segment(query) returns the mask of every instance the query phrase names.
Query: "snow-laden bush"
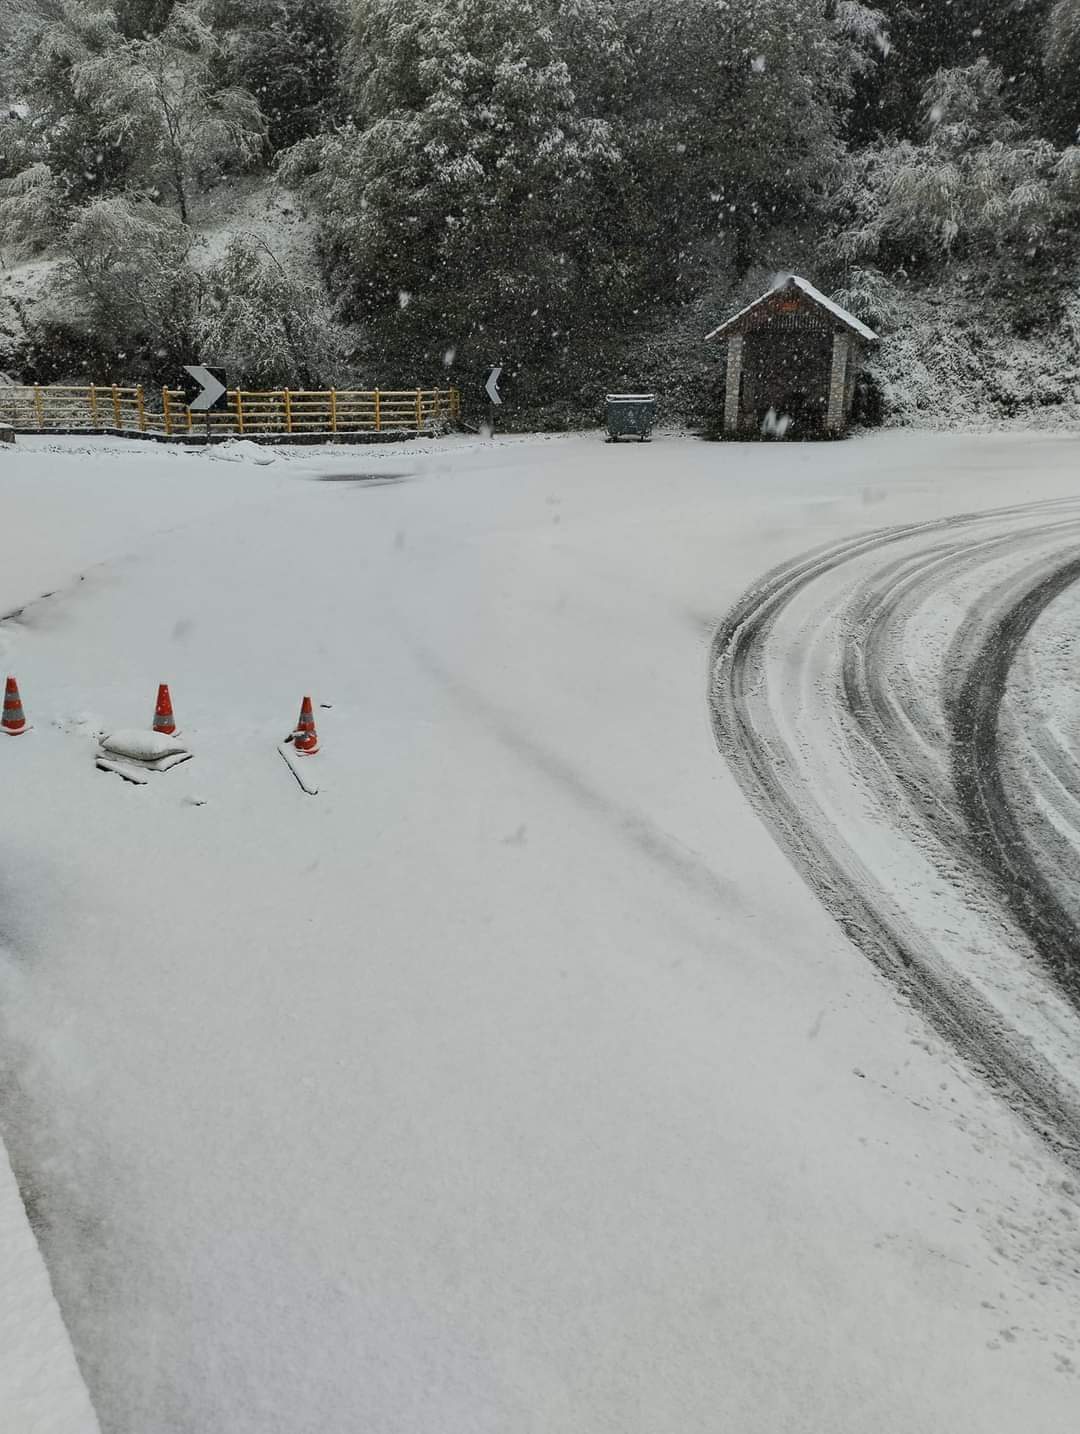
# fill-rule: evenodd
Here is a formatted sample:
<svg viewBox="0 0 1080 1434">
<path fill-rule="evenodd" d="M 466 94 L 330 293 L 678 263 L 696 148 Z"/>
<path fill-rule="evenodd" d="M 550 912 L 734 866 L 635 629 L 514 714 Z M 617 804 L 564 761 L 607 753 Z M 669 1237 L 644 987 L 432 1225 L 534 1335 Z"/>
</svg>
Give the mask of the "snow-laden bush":
<svg viewBox="0 0 1080 1434">
<path fill-rule="evenodd" d="M 168 211 L 154 205 L 117 197 L 94 201 L 77 213 L 64 239 L 65 258 L 58 274 L 51 305 L 72 326 L 91 336 L 99 348 L 112 351 L 127 361 L 129 372 L 177 370 L 179 364 L 191 360 L 202 298 L 202 281 L 188 261 L 194 239 L 189 229 Z"/>
<path fill-rule="evenodd" d="M 984 258 L 1005 252 L 1029 259 L 1060 248 L 1062 221 L 1076 221 L 1075 201 L 1061 169 L 1062 154 L 1050 141 L 1029 134 L 1005 112 L 1002 74 L 982 60 L 964 69 L 938 72 L 924 94 L 925 127 L 923 140 L 879 141 L 851 158 L 833 202 L 842 219 L 839 237 L 839 252 L 850 259 L 905 266 L 935 264 L 944 256 L 977 253 Z"/>
<path fill-rule="evenodd" d="M 342 381 L 342 334 L 333 323 L 324 295 L 315 285 L 289 274 L 260 239 L 242 234 L 231 241 L 223 258 L 205 272 L 203 302 L 199 323 L 200 351 L 225 365 L 232 381 L 254 388 L 331 386 Z"/>
<path fill-rule="evenodd" d="M 856 267 L 849 270 L 843 284 L 831 293 L 834 300 L 881 335 L 897 327 L 902 317 L 902 298 L 893 283 L 877 269 Z"/>
<path fill-rule="evenodd" d="M 905 294 L 900 323 L 871 356 L 870 369 L 884 395 L 887 423 L 942 427 L 980 426 L 1005 422 L 1075 425 L 1080 415 L 1080 291 L 1061 307 L 1044 316 L 1040 329 L 1029 337 L 1020 337 L 998 297 L 979 283 L 951 274 L 946 281 Z"/>
<path fill-rule="evenodd" d="M 29 254 L 55 240 L 63 225 L 66 198 L 62 182 L 43 161 L 38 161 L 9 178 L 0 179 L 0 244 L 21 255 Z"/>
</svg>

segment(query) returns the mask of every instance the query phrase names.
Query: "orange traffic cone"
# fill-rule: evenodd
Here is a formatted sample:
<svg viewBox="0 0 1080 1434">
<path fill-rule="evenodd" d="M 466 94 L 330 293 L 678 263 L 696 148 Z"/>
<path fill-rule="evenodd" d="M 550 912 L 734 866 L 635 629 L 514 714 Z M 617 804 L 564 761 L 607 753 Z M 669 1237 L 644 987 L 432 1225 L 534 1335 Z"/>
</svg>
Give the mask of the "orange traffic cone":
<svg viewBox="0 0 1080 1434">
<path fill-rule="evenodd" d="M 10 735 L 20 735 L 28 729 L 17 684 L 14 677 L 8 676 L 6 680 L 2 716 L 0 729 Z"/>
<path fill-rule="evenodd" d="M 297 727 L 293 735 L 293 746 L 295 751 L 302 754 L 313 755 L 319 751 L 318 739 L 314 720 L 312 704 L 310 696 L 304 695 Z"/>
<path fill-rule="evenodd" d="M 173 735 L 177 730 L 168 686 L 164 684 L 159 685 L 153 723 L 153 730 L 164 735 Z"/>
</svg>

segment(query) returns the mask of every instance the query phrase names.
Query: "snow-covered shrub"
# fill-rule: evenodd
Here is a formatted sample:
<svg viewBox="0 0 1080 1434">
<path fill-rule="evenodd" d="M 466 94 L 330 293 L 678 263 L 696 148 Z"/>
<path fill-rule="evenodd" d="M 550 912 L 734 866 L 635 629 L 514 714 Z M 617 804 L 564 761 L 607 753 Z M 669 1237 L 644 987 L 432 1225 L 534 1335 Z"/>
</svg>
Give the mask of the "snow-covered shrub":
<svg viewBox="0 0 1080 1434">
<path fill-rule="evenodd" d="M 832 203 L 842 217 L 839 238 L 840 252 L 849 258 L 900 266 L 935 264 L 944 256 L 977 252 L 984 257 L 1008 252 L 1031 259 L 1059 245 L 1061 222 L 1073 204 L 1060 170 L 1061 152 L 1049 141 L 1029 134 L 1004 111 L 1002 74 L 982 60 L 963 70 L 939 71 L 924 93 L 925 128 L 923 141 L 879 141 L 852 157 Z"/>
<path fill-rule="evenodd" d="M 69 324 L 92 336 L 98 347 L 129 359 L 129 371 L 177 371 L 177 365 L 191 359 L 202 300 L 202 279 L 188 262 L 193 240 L 192 233 L 165 208 L 117 197 L 94 201 L 78 212 L 64 239 L 65 256 L 52 297 L 53 308 L 62 312 Z"/>
<path fill-rule="evenodd" d="M 0 179 L 0 244 L 19 254 L 29 254 L 54 241 L 62 228 L 65 211 L 65 193 L 61 181 L 44 162 L 39 161 L 9 178 Z"/>
<path fill-rule="evenodd" d="M 239 236 L 232 240 L 222 260 L 205 271 L 205 295 L 199 323 L 200 350 L 225 365 L 232 379 L 249 387 L 329 386 L 342 380 L 341 333 L 334 325 L 323 293 L 314 285 L 287 273 L 264 243 L 252 236 Z"/>
<path fill-rule="evenodd" d="M 896 327 L 902 317 L 902 298 L 893 283 L 876 268 L 854 267 L 848 271 L 844 282 L 831 295 L 837 302 L 880 334 L 887 332 Z"/>
<path fill-rule="evenodd" d="M 944 427 L 983 426 L 1004 421 L 1076 423 L 1080 412 L 1080 298 L 1049 315 L 1044 314 L 1042 327 L 1029 338 L 1018 337 L 1010 316 L 997 297 L 982 285 L 965 284 L 952 274 L 946 280 L 904 295 L 901 322 L 871 357 L 870 368 L 883 393 L 888 423 Z"/>
</svg>

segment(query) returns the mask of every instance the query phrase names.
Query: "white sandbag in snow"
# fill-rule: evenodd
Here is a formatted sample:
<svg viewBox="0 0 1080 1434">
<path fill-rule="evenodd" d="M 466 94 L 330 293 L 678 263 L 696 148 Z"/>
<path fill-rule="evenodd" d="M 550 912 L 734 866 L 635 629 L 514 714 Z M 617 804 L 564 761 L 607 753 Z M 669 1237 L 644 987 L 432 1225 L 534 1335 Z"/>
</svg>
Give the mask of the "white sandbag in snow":
<svg viewBox="0 0 1080 1434">
<path fill-rule="evenodd" d="M 105 752 L 143 762 L 152 762 L 178 754 L 186 754 L 188 749 L 185 743 L 174 736 L 143 729 L 123 729 L 101 739 L 100 745 Z"/>
</svg>

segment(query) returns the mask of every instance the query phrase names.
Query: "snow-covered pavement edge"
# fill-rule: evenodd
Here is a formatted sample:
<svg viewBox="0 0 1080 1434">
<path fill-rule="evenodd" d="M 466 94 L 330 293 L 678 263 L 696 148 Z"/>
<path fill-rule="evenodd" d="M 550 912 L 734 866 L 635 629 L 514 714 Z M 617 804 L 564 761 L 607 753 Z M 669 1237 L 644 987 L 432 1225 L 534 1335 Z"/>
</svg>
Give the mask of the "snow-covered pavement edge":
<svg viewBox="0 0 1080 1434">
<path fill-rule="evenodd" d="M 0 1427 L 14 1434 L 99 1434 L 99 1427 L 48 1277 L 47 1271 L 30 1227 L 5 1148 L 0 1143 Z"/>
</svg>

